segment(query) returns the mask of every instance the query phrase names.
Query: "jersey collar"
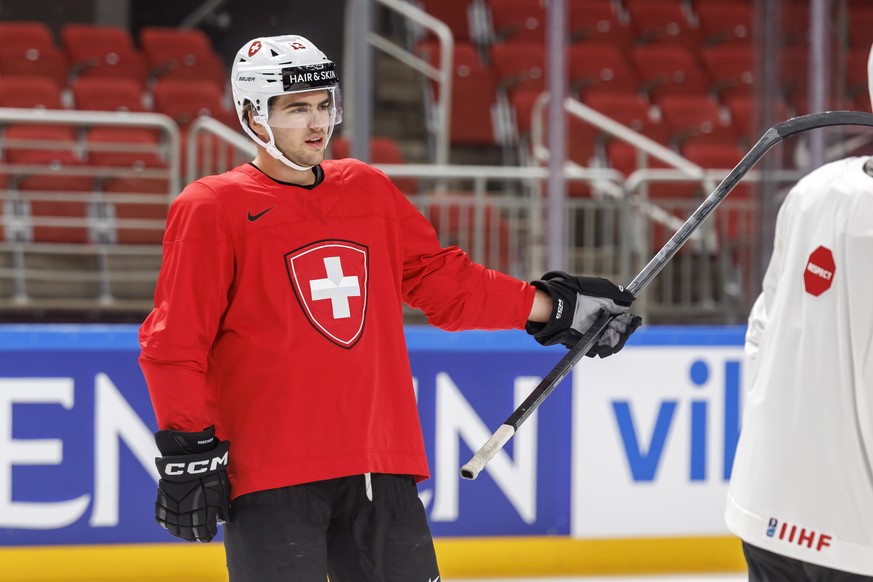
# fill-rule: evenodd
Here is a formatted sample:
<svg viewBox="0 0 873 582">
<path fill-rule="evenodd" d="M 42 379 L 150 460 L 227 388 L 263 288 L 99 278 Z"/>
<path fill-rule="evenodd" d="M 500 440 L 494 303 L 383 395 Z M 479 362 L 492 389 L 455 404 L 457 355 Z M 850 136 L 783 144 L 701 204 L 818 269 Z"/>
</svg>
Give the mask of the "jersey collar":
<svg viewBox="0 0 873 582">
<path fill-rule="evenodd" d="M 316 165 L 311 169 L 315 176 L 315 180 L 313 184 L 309 185 L 301 185 L 277 180 L 266 174 L 252 162 L 248 162 L 248 164 L 259 172 L 265 177 L 278 184 L 300 188 L 308 190 L 312 190 L 324 181 L 324 172 L 321 165 Z"/>
</svg>

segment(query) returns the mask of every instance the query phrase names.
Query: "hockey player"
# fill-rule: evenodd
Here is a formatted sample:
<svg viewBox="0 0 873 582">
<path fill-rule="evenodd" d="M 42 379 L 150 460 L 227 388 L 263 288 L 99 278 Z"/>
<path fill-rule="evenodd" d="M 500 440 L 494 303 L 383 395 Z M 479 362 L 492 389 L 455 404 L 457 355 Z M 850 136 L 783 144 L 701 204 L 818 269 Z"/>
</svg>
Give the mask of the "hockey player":
<svg viewBox="0 0 873 582">
<path fill-rule="evenodd" d="M 773 253 L 763 281 L 763 291 L 752 308 L 745 340 L 750 384 L 729 490 L 726 515 L 728 528 L 742 539 L 751 582 L 873 581 L 873 300 L 873 157 L 853 157 L 824 165 L 798 182 L 787 196 L 778 214 Z M 873 82 L 873 59 L 867 68 Z"/>
<path fill-rule="evenodd" d="M 232 94 L 243 129 L 259 147 L 255 161 L 188 185 L 170 208 L 154 308 L 140 329 L 141 363 L 157 417 L 160 479 L 156 509 L 157 521 L 177 538 L 210 542 L 222 521 L 231 582 L 306 582 L 411 581 L 438 580 L 439 573 L 424 509 L 415 484 L 429 476 L 403 333 L 402 302 L 422 309 L 431 323 L 446 330 L 526 328 L 540 343 L 573 345 L 602 309 L 621 314 L 589 355 L 607 356 L 619 350 L 641 321 L 627 311 L 634 296 L 606 280 L 551 272 L 532 285 L 472 263 L 458 247 L 441 248 L 432 227 L 380 171 L 356 160 L 324 161 L 324 149 L 342 115 L 341 92 L 333 63 L 303 36 L 255 38 L 240 50 L 232 67 Z"/>
</svg>

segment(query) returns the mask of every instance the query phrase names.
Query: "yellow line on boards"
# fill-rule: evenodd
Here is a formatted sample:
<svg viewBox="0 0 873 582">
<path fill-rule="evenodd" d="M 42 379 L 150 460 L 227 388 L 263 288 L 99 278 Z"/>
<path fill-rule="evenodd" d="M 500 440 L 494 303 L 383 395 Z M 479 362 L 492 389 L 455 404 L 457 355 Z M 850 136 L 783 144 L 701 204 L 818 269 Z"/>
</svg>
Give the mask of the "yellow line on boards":
<svg viewBox="0 0 873 582">
<path fill-rule="evenodd" d="M 223 543 L 185 544 L 181 543 L 128 545 L 94 545 L 8 548 L 0 549 L 0 582 L 179 582 L 212 582 L 227 581 L 227 575 Z"/>
<path fill-rule="evenodd" d="M 655 538 L 594 540 L 544 536 L 539 537 L 463 538 L 438 538 L 435 543 L 442 575 L 447 578 L 458 577 L 579 575 L 741 571 L 745 566 L 740 541 L 734 537 Z M 227 582 L 223 544 L 217 542 L 209 544 L 186 544 L 98 545 L 0 548 L 0 582 L 179 582 Z"/>
<path fill-rule="evenodd" d="M 435 541 L 441 571 L 446 577 L 525 576 L 626 574 L 682 572 L 725 572 L 744 571 L 745 565 L 740 539 L 732 537 L 609 539 L 577 539 L 566 537 L 542 537 L 479 538 L 442 538 Z"/>
</svg>

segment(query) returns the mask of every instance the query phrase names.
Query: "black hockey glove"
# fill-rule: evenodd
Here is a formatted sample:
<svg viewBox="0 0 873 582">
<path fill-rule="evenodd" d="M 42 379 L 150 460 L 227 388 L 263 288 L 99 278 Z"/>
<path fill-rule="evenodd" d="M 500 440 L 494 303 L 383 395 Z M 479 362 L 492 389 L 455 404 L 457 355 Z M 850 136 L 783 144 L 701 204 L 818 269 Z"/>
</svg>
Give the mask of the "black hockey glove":
<svg viewBox="0 0 873 582">
<path fill-rule="evenodd" d="M 158 431 L 155 436 L 157 447 L 163 456 L 156 459 L 157 468 L 160 475 L 156 505 L 156 521 L 172 535 L 188 541 L 209 542 L 217 535 L 217 523 L 227 522 L 229 518 L 229 484 L 226 468 L 228 463 L 229 441 L 221 441 L 214 436 L 215 430 L 212 426 L 200 432 Z"/>
<path fill-rule="evenodd" d="M 547 323 L 528 322 L 525 329 L 542 345 L 551 345 L 559 343 L 569 348 L 573 347 L 594 322 L 602 310 L 619 316 L 612 320 L 597 342 L 585 355 L 592 357 L 599 356 L 603 358 L 622 350 L 629 336 L 642 324 L 642 319 L 627 312 L 635 298 L 631 293 L 604 278 L 574 276 L 558 271 L 552 271 L 543 275 L 542 279 L 531 282 L 535 287 L 549 294 L 553 302 L 552 312 Z"/>
</svg>

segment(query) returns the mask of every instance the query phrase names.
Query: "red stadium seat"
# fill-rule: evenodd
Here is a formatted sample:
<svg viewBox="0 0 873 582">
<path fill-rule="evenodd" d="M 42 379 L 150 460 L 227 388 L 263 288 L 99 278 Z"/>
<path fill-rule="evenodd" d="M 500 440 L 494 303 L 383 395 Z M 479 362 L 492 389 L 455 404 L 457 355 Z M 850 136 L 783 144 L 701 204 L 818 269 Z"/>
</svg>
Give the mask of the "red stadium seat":
<svg viewBox="0 0 873 582">
<path fill-rule="evenodd" d="M 869 47 L 862 49 L 853 49 L 849 52 L 846 63 L 846 97 L 851 100 L 861 101 L 866 103 L 862 110 L 868 111 L 870 107 L 870 97 L 868 87 L 867 63 L 870 51 Z"/>
<path fill-rule="evenodd" d="M 80 162 L 76 150 L 77 141 L 74 129 L 70 126 L 19 123 L 8 126 L 2 131 L 3 149 L 6 161 L 12 164 L 74 164 Z M 61 109 L 60 91 L 54 81 L 48 78 L 34 77 L 0 77 L 0 107 L 47 109 Z"/>
<path fill-rule="evenodd" d="M 67 59 L 64 53 L 58 49 L 51 47 L 38 48 L 34 47 L 9 47 L 3 46 L 0 50 L 0 75 L 7 76 L 35 76 L 51 78 L 59 87 L 66 87 L 68 78 L 68 66 Z"/>
<path fill-rule="evenodd" d="M 730 113 L 731 119 L 731 123 L 739 135 L 744 137 L 749 147 L 759 139 L 760 135 L 758 128 L 755 125 L 755 115 L 758 108 L 754 96 L 738 96 L 727 100 L 726 106 Z M 776 118 L 774 122 L 784 121 L 790 117 L 789 113 L 783 103 L 776 103 Z"/>
<path fill-rule="evenodd" d="M 588 122 L 571 115 L 567 115 L 566 120 L 567 130 L 565 152 L 567 160 L 583 167 L 598 166 L 598 147 L 601 137 L 600 130 Z M 589 183 L 584 181 L 572 181 L 567 184 L 568 196 L 589 196 L 591 192 Z M 547 125 L 544 129 L 544 145 L 548 148 L 550 135 Z M 548 115 L 549 109 L 545 108 L 544 115 Z"/>
<path fill-rule="evenodd" d="M 650 112 L 651 106 L 641 97 L 635 94 L 618 94 L 594 92 L 589 92 L 582 101 L 590 107 L 635 131 L 650 137 L 663 137 L 666 133 L 664 128 L 659 128 L 660 124 L 652 118 Z"/>
<path fill-rule="evenodd" d="M 748 204 L 753 191 L 748 182 L 741 182 L 736 185 L 722 204 L 721 211 L 716 213 L 716 223 L 720 231 L 731 239 L 741 239 L 749 240 L 755 236 L 756 214 L 755 209 Z M 742 148 L 734 144 L 698 143 L 688 143 L 682 149 L 683 156 L 707 170 L 731 170 L 737 165 L 746 153 Z"/>
<path fill-rule="evenodd" d="M 695 3 L 695 11 L 697 15 L 701 34 L 705 45 L 718 45 L 724 43 L 750 45 L 752 41 L 752 4 L 747 0 L 720 0 L 717 2 L 707 1 Z"/>
<path fill-rule="evenodd" d="M 780 53 L 780 85 L 785 100 L 794 110 L 796 114 L 806 113 L 808 81 L 809 54 L 807 46 L 790 46 L 782 49 Z"/>
<path fill-rule="evenodd" d="M 629 46 L 632 35 L 631 29 L 618 17 L 609 0 L 570 0 L 567 5 L 567 16 L 570 42 L 591 41 L 611 43 L 621 47 Z M 494 36 L 498 42 L 525 42 L 544 43 L 547 25 L 547 13 L 543 2 L 535 0 L 490 0 L 490 10 Z"/>
<path fill-rule="evenodd" d="M 731 143 L 736 141 L 738 137 L 735 130 L 730 122 L 729 116 L 722 112 L 718 104 L 713 100 L 705 96 L 685 95 L 665 95 L 658 102 L 664 123 L 673 130 L 671 140 L 676 143 L 680 144 L 690 138 L 694 138 L 698 141 L 710 141 L 724 143 Z"/>
<path fill-rule="evenodd" d="M 619 141 L 613 141 L 606 145 L 607 159 L 610 166 L 628 177 L 634 172 L 644 167 L 639 164 L 639 156 L 635 147 L 627 143 Z M 679 199 L 695 197 L 699 192 L 699 184 L 690 182 L 663 182 L 653 181 L 648 183 L 648 197 L 654 199 Z M 672 167 L 651 156 L 646 156 L 644 169 L 672 169 Z"/>
<path fill-rule="evenodd" d="M 9 163 L 18 164 L 40 164 L 44 165 L 55 164 L 76 164 L 80 162 L 76 149 L 76 134 L 72 127 L 68 126 L 40 125 L 30 125 L 22 124 L 7 127 L 4 135 L 6 159 Z"/>
<path fill-rule="evenodd" d="M 658 118 L 652 115 L 650 104 L 640 97 L 635 95 L 623 95 L 592 93 L 585 97 L 585 104 L 603 114 L 637 132 L 663 145 L 668 145 L 671 129 Z M 627 175 L 633 172 L 637 166 L 635 148 L 627 143 L 607 136 L 603 136 L 609 142 L 606 149 L 610 165 Z M 650 157 L 646 164 L 646 168 L 663 168 L 668 167 L 656 159 Z"/>
<path fill-rule="evenodd" d="M 120 244 L 161 244 L 163 236 L 163 228 L 146 228 L 126 226 L 123 221 L 134 220 L 149 220 L 166 222 L 171 194 L 167 180 L 140 178 L 117 178 L 104 183 L 102 189 L 107 200 L 111 203 L 116 221 L 116 241 Z M 124 195 L 135 195 L 152 199 L 134 202 L 124 198 Z"/>
<path fill-rule="evenodd" d="M 684 144 L 682 148 L 682 155 L 691 161 L 706 169 L 733 169 L 745 155 L 746 151 L 737 144 L 727 143 L 703 143 L 695 141 L 695 142 Z"/>
<path fill-rule="evenodd" d="M 63 26 L 61 30 L 61 43 L 65 50 L 70 54 L 76 49 L 90 48 L 102 51 L 111 50 L 130 50 L 135 48 L 133 39 L 127 29 L 122 27 L 77 23 L 70 23 Z"/>
<path fill-rule="evenodd" d="M 51 48 L 55 48 L 54 40 L 51 29 L 44 23 L 36 21 L 6 21 L 0 23 L 0 46 L 5 49 L 12 48 L 35 48 L 40 49 Z"/>
<path fill-rule="evenodd" d="M 165 52 L 153 51 L 150 55 L 150 74 L 159 79 L 185 79 L 210 81 L 222 86 L 227 80 L 227 73 L 222 59 L 214 53 L 187 53 L 180 55 L 170 50 Z"/>
<path fill-rule="evenodd" d="M 370 139 L 370 154 L 372 163 L 397 164 L 403 164 L 405 161 L 395 140 L 389 137 L 383 137 L 375 136 Z M 333 159 L 341 159 L 350 157 L 350 139 L 343 137 L 333 137 L 330 144 Z"/>
<path fill-rule="evenodd" d="M 453 55 L 454 72 L 452 81 L 451 134 L 451 143 L 462 145 L 495 145 L 495 136 L 492 121 L 492 109 L 495 105 L 496 93 L 496 82 L 493 71 L 483 65 L 475 48 L 470 44 L 455 44 Z M 421 53 L 434 65 L 438 63 L 438 51 L 434 43 L 426 43 L 421 46 Z"/>
<path fill-rule="evenodd" d="M 731 116 L 731 122 L 740 135 L 747 136 L 751 136 L 755 128 L 755 101 L 752 95 L 745 96 L 741 95 L 726 100 L 726 104 Z"/>
<path fill-rule="evenodd" d="M 91 78 L 124 79 L 131 80 L 144 87 L 148 78 L 148 72 L 145 59 L 140 52 L 132 48 L 114 48 L 84 45 L 74 47 L 68 50 L 71 64 L 71 76 L 75 78 Z"/>
<path fill-rule="evenodd" d="M 620 19 L 616 13 L 610 0 L 569 0 L 567 4 L 569 25 L 569 33 L 571 42 L 588 41 L 608 43 L 622 49 L 629 46 L 632 34 L 628 25 Z"/>
<path fill-rule="evenodd" d="M 472 204 L 434 204 L 429 207 L 425 214 L 433 226 L 444 246 L 459 246 L 473 256 L 477 253 L 474 243 L 476 209 Z M 492 206 L 485 206 L 484 211 L 484 248 L 480 251 L 483 258 L 482 264 L 490 268 L 506 272 L 512 267 L 512 234 L 508 225 L 501 215 L 499 209 Z"/>
<path fill-rule="evenodd" d="M 85 193 L 93 191 L 93 183 L 91 177 L 81 176 L 66 176 L 58 174 L 47 174 L 23 178 L 17 185 L 29 207 L 34 223 L 32 231 L 34 242 L 85 244 L 91 241 L 91 228 L 87 224 L 89 217 L 89 202 L 79 199 L 62 199 L 63 193 Z M 74 220 L 77 224 L 63 225 L 39 224 L 39 220 L 52 220 Z"/>
<path fill-rule="evenodd" d="M 870 47 L 873 42 L 873 6 L 866 0 L 856 1 L 849 3 L 848 34 L 849 45 L 854 49 L 869 52 Z"/>
<path fill-rule="evenodd" d="M 170 48 L 180 52 L 211 52 L 213 48 L 209 37 L 202 31 L 198 29 L 184 29 L 168 27 L 159 27 L 149 26 L 143 28 L 139 35 L 140 45 L 146 53 Z"/>
<path fill-rule="evenodd" d="M 565 139 L 565 155 L 567 160 L 584 167 L 590 166 L 595 162 L 599 135 L 599 131 L 595 126 L 572 115 L 564 114 L 567 127 Z M 519 136 L 527 136 L 531 130 L 531 119 L 535 102 L 540 94 L 533 92 L 519 92 L 512 98 L 516 108 L 516 117 L 520 120 Z M 547 100 L 543 105 L 541 112 L 542 135 L 540 144 L 548 148 L 550 144 L 550 134 L 548 122 L 551 104 Z M 574 180 L 567 183 L 567 194 L 576 197 L 591 195 L 591 189 L 588 182 Z"/>
<path fill-rule="evenodd" d="M 533 0 L 489 0 L 494 36 L 499 43 L 504 41 L 544 43 L 546 23 L 546 13 L 541 2 Z"/>
<path fill-rule="evenodd" d="M 532 119 L 535 103 L 537 99 L 542 92 L 537 90 L 520 90 L 510 94 L 510 104 L 514 113 L 515 128 L 518 136 L 525 138 L 530 134 L 532 127 Z"/>
<path fill-rule="evenodd" d="M 424 10 L 430 15 L 445 23 L 451 30 L 454 38 L 461 41 L 469 41 L 472 37 L 470 28 L 469 11 L 472 3 L 471 0 L 421 0 Z"/>
<path fill-rule="evenodd" d="M 671 94 L 693 94 L 702 95 L 707 93 L 709 88 L 709 81 L 705 74 L 699 66 L 693 54 L 681 46 L 663 45 L 636 46 L 631 52 L 630 59 L 642 81 L 642 88 L 651 98 L 656 100 L 660 95 Z"/>
<path fill-rule="evenodd" d="M 88 159 L 90 164 L 99 166 L 131 167 L 136 169 L 150 167 L 163 167 L 167 165 L 158 152 L 160 144 L 156 130 L 138 127 L 95 127 L 87 131 L 85 143 L 88 149 Z"/>
<path fill-rule="evenodd" d="M 209 81 L 195 81 L 175 79 L 162 79 L 156 82 L 152 90 L 154 99 L 154 111 L 165 114 L 172 118 L 181 126 L 187 126 L 201 115 L 207 115 L 222 119 L 227 119 L 229 112 L 225 109 L 222 99 L 222 92 L 219 86 Z"/>
<path fill-rule="evenodd" d="M 592 166 L 596 151 L 595 148 L 600 133 L 598 129 L 588 122 L 581 120 L 574 116 L 568 116 L 566 155 L 567 159 L 585 167 Z M 544 139 L 549 140 L 549 132 L 545 131 Z"/>
<path fill-rule="evenodd" d="M 667 43 L 680 45 L 695 49 L 699 44 L 699 35 L 697 29 L 691 26 L 682 3 L 678 0 L 624 0 L 624 6 L 629 16 L 631 28 L 634 32 L 635 42 L 639 44 Z"/>
<path fill-rule="evenodd" d="M 491 45 L 490 58 L 495 76 L 500 88 L 510 94 L 519 91 L 542 91 L 545 87 L 545 69 L 546 65 L 544 44 L 540 43 L 529 43 L 515 42 Z"/>
<path fill-rule="evenodd" d="M 80 110 L 109 111 L 142 112 L 146 111 L 143 102 L 143 88 L 137 82 L 130 79 L 80 78 L 72 84 L 72 89 L 75 108 Z"/>
<path fill-rule="evenodd" d="M 810 3 L 804 0 L 796 2 L 788 1 L 783 1 L 780 6 L 781 26 L 781 42 L 783 47 L 788 46 L 800 45 L 807 49 L 808 40 L 810 28 Z"/>
<path fill-rule="evenodd" d="M 196 143 L 194 147 L 197 156 L 195 160 L 196 171 L 199 176 L 222 173 L 231 169 L 242 163 L 251 161 L 251 158 L 243 159 L 242 154 L 224 140 L 208 132 L 199 132 L 193 137 L 187 128 L 182 128 L 180 143 L 180 164 L 183 175 L 187 174 L 189 161 L 188 154 L 189 141 L 196 139 Z M 218 120 L 228 125 L 234 123 L 233 129 L 241 131 L 239 123 L 225 114 Z"/>
<path fill-rule="evenodd" d="M 374 136 L 370 140 L 370 162 L 377 164 L 406 164 L 398 145 L 394 138 Z M 350 140 L 344 137 L 333 137 L 330 142 L 331 159 L 341 159 L 350 157 Z M 398 189 L 407 194 L 418 192 L 417 180 L 410 178 L 391 178 Z"/>
<path fill-rule="evenodd" d="M 198 29 L 180 29 L 156 27 L 145 27 L 140 34 L 140 43 L 147 57 L 152 75 L 160 79 L 187 79 L 210 80 L 222 87 L 226 82 L 227 78 L 223 61 L 214 51 L 207 35 Z"/>
<path fill-rule="evenodd" d="M 636 93 L 639 85 L 639 79 L 621 51 L 615 45 L 598 43 L 577 43 L 570 46 L 568 50 L 568 65 L 570 86 L 573 92 L 579 92 L 583 93 L 589 90 L 601 92 Z"/>
<path fill-rule="evenodd" d="M 754 78 L 753 48 L 747 44 L 723 44 L 702 49 L 702 61 L 709 77 L 712 82 L 711 89 L 721 99 L 728 99 L 734 96 L 751 94 Z"/>
<path fill-rule="evenodd" d="M 49 78 L 37 77 L 26 77 L 6 76 L 0 78 L 0 107 L 21 108 L 56 109 L 62 109 L 61 94 L 60 89 L 56 83 Z"/>
</svg>

